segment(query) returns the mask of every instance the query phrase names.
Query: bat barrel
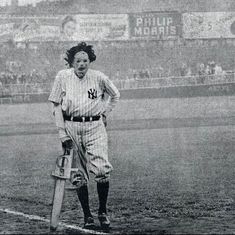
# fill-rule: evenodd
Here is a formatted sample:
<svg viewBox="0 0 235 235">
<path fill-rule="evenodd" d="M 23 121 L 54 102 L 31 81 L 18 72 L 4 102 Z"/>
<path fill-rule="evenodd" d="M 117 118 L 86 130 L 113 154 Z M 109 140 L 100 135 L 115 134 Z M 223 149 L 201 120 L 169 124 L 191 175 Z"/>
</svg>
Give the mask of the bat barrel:
<svg viewBox="0 0 235 235">
<path fill-rule="evenodd" d="M 61 211 L 64 196 L 64 192 L 66 179 L 69 179 L 71 175 L 71 169 L 73 156 L 73 152 L 74 151 L 70 150 L 68 155 L 63 155 L 58 157 L 56 161 L 56 167 L 54 172 L 52 172 L 52 176 L 54 176 L 55 182 L 54 190 L 52 207 L 50 223 L 50 229 L 51 231 L 55 231 L 57 229 L 59 218 Z"/>
<path fill-rule="evenodd" d="M 55 231 L 57 228 L 59 220 L 59 218 L 61 211 L 64 195 L 65 180 L 63 179 L 56 179 L 55 181 L 55 185 L 53 199 L 52 211 L 51 212 L 50 229 L 51 231 Z"/>
</svg>

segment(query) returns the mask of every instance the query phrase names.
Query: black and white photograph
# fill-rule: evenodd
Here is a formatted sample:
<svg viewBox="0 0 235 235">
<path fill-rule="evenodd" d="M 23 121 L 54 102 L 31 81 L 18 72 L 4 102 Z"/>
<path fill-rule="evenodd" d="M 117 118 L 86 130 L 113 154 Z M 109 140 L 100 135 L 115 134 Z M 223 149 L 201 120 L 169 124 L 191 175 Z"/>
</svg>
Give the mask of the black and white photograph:
<svg viewBox="0 0 235 235">
<path fill-rule="evenodd" d="M 160 234 L 235 234 L 235 0 L 0 0 L 0 234 Z"/>
</svg>

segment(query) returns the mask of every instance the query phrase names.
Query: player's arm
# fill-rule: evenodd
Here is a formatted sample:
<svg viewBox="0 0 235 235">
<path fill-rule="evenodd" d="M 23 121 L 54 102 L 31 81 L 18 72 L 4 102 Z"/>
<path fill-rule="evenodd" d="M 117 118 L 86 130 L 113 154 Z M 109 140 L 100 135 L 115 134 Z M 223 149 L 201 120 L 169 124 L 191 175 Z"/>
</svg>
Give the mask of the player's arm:
<svg viewBox="0 0 235 235">
<path fill-rule="evenodd" d="M 69 135 L 66 133 L 64 120 L 61 106 L 62 98 L 62 89 L 61 78 L 60 73 L 58 73 L 55 80 L 53 85 L 52 90 L 48 99 L 52 104 L 53 114 L 55 118 L 56 127 L 57 127 L 59 133 L 59 137 L 62 143 L 62 146 L 65 147 L 64 145 L 67 144 L 69 145 L 71 141 Z"/>
<path fill-rule="evenodd" d="M 110 112 L 112 111 L 118 102 L 120 98 L 120 93 L 117 88 L 113 83 L 111 80 L 109 80 L 106 76 L 103 78 L 103 82 L 104 90 L 110 97 L 108 100 L 105 113 Z"/>
<path fill-rule="evenodd" d="M 66 134 L 65 126 L 61 104 L 55 103 L 53 103 L 53 113 L 55 117 L 56 126 L 57 128 L 59 133 L 59 137 L 62 142 L 63 142 L 68 139 L 70 139 L 67 133 Z"/>
</svg>

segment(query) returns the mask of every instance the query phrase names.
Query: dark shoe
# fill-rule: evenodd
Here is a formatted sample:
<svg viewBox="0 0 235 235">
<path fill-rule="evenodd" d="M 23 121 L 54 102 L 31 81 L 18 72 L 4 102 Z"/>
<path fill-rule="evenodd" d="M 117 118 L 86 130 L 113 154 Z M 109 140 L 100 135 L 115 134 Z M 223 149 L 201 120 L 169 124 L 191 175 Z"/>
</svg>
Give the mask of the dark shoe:
<svg viewBox="0 0 235 235">
<path fill-rule="evenodd" d="M 87 229 L 93 229 L 95 227 L 94 218 L 92 217 L 88 217 L 84 219 L 84 228 Z"/>
<path fill-rule="evenodd" d="M 103 213 L 102 214 L 98 214 L 98 218 L 101 226 L 102 228 L 107 229 L 110 227 L 110 221 L 107 215 L 108 214 Z"/>
</svg>

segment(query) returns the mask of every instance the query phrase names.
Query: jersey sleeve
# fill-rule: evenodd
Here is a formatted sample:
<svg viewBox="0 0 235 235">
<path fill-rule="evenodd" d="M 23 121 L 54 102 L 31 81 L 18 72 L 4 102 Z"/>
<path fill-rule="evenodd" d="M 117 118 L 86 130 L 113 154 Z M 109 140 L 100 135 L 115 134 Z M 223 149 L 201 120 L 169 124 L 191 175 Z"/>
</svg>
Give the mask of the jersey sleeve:
<svg viewBox="0 0 235 235">
<path fill-rule="evenodd" d="M 61 72 L 59 72 L 56 77 L 54 81 L 54 84 L 53 84 L 51 92 L 48 99 L 49 101 L 60 104 L 62 100 L 62 79 Z"/>
<path fill-rule="evenodd" d="M 106 111 L 104 112 L 109 112 L 113 110 L 113 109 L 116 105 L 118 102 L 120 97 L 120 93 L 117 88 L 109 78 L 105 75 L 102 76 L 102 81 L 103 91 L 109 95 L 111 97 L 108 100 L 106 107 Z"/>
</svg>

